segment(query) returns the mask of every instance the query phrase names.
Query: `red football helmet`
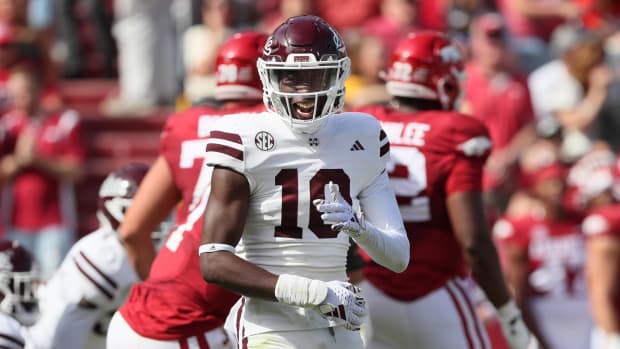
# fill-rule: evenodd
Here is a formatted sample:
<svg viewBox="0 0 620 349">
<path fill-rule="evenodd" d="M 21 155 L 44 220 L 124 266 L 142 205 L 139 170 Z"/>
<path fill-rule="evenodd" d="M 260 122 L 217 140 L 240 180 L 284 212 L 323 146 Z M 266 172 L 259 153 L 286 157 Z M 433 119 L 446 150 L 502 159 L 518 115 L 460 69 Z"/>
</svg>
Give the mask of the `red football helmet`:
<svg viewBox="0 0 620 349">
<path fill-rule="evenodd" d="M 38 309 L 35 289 L 38 282 L 38 274 L 34 259 L 31 254 L 16 241 L 1 240 L 0 243 L 0 311 L 13 316 L 23 325 L 32 325 L 38 316 Z"/>
<path fill-rule="evenodd" d="M 462 93 L 461 81 L 464 75 L 464 65 L 462 51 L 458 44 L 443 33 L 432 31 L 418 31 L 410 34 L 398 44 L 392 54 L 388 69 L 386 87 L 389 94 L 393 96 L 432 100 L 438 100 L 445 110 L 456 109 Z"/>
<path fill-rule="evenodd" d="M 230 100 L 234 99 L 251 100 L 259 100 L 262 95 L 262 88 L 256 65 L 256 62 L 261 53 L 263 47 L 267 38 L 267 34 L 251 31 L 235 34 L 222 45 L 218 52 L 216 59 L 216 78 L 217 84 L 214 93 L 216 100 Z"/>
<path fill-rule="evenodd" d="M 131 163 L 121 167 L 108 175 L 103 182 L 99 191 L 99 208 L 97 215 L 101 226 L 106 226 L 114 230 L 116 230 L 124 218 L 124 214 L 131 203 L 140 183 L 148 171 L 150 166 L 139 163 Z"/>
<path fill-rule="evenodd" d="M 278 27 L 267 40 L 262 55 L 258 60 L 258 68 L 264 92 L 264 101 L 267 108 L 282 117 L 294 130 L 305 133 L 312 133 L 318 130 L 327 117 L 341 110 L 344 103 L 344 83 L 350 72 L 350 62 L 342 38 L 334 28 L 320 17 L 307 15 L 290 18 Z"/>
</svg>

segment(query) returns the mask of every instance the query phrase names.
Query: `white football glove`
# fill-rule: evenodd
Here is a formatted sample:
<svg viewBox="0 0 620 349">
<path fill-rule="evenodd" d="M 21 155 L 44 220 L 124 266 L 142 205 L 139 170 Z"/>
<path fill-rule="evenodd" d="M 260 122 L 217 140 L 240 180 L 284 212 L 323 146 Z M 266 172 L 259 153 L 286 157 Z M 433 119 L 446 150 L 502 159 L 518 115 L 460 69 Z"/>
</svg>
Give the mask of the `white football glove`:
<svg viewBox="0 0 620 349">
<path fill-rule="evenodd" d="M 319 199 L 314 200 L 313 203 L 318 211 L 322 213 L 321 217 L 324 223 L 331 226 L 331 229 L 335 231 L 341 231 L 346 233 L 355 239 L 359 238 L 366 230 L 363 214 L 361 212 L 356 214 L 349 203 L 341 195 L 337 184 L 330 182 L 324 186 L 325 196 L 325 200 Z"/>
<path fill-rule="evenodd" d="M 345 321 L 345 328 L 355 331 L 359 330 L 363 322 L 362 318 L 367 315 L 366 302 L 361 292 L 361 289 L 347 282 L 337 281 L 330 281 L 326 283 L 328 287 L 328 292 L 326 298 L 317 308 L 320 313 L 328 319 L 333 319 L 338 318 Z"/>
<path fill-rule="evenodd" d="M 352 330 L 359 330 L 362 323 L 361 319 L 367 314 L 366 303 L 364 298 L 361 293 L 361 289 L 347 282 L 337 281 L 331 281 L 327 282 L 289 274 L 283 274 L 278 277 L 274 295 L 277 300 L 282 303 L 314 309 L 327 319 L 331 320 L 342 319 L 345 323 L 345 328 Z"/>
<path fill-rule="evenodd" d="M 497 310 L 503 334 L 511 349 L 527 349 L 536 342 L 535 338 L 530 333 L 523 320 L 520 312 L 513 300 L 510 300 L 509 302 L 502 306 Z"/>
</svg>

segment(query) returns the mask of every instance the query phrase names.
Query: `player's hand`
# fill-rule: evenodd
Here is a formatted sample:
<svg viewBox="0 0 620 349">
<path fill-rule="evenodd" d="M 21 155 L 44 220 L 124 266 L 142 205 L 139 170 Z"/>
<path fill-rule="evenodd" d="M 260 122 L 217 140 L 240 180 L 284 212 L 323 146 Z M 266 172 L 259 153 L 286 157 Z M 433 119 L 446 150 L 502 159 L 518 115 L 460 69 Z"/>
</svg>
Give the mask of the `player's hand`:
<svg viewBox="0 0 620 349">
<path fill-rule="evenodd" d="M 327 318 L 338 318 L 345 321 L 345 328 L 355 331 L 360 329 L 362 323 L 362 319 L 367 313 L 366 302 L 359 287 L 353 285 L 347 282 L 337 281 L 327 281 L 328 290 L 326 298 L 317 308 L 322 315 Z"/>
<path fill-rule="evenodd" d="M 330 181 L 325 187 L 325 200 L 319 199 L 314 200 L 313 203 L 318 211 L 322 213 L 321 217 L 324 223 L 331 226 L 331 229 L 335 231 L 342 231 L 354 238 L 360 237 L 364 231 L 364 223 L 362 214 L 357 215 L 353 210 L 351 206 L 341 195 L 337 184 Z"/>
<path fill-rule="evenodd" d="M 528 349 L 535 342 L 535 338 L 530 333 L 523 320 L 520 312 L 513 300 L 512 300 L 507 303 L 498 309 L 498 314 L 502 330 L 503 333 L 511 349 Z"/>
</svg>

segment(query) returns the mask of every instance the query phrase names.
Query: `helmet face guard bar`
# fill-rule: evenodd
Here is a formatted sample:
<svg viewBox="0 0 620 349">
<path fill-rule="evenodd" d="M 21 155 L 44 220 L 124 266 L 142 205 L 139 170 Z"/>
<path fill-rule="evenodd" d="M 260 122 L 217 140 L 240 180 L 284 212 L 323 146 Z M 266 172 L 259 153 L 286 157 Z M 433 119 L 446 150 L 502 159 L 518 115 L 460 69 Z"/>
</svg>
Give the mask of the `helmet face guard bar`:
<svg viewBox="0 0 620 349">
<path fill-rule="evenodd" d="M 38 279 L 38 273 L 34 270 L 23 272 L 0 272 L 0 298 L 0 311 L 13 315 L 22 325 L 32 325 L 38 314 L 36 290 Z"/>
<path fill-rule="evenodd" d="M 337 60 L 330 60 L 317 62 L 314 56 L 309 54 L 290 55 L 289 59 L 294 60 L 304 56 L 308 59 L 304 62 L 267 62 L 262 59 L 258 60 L 257 64 L 260 76 L 263 83 L 264 99 L 267 108 L 275 112 L 287 122 L 294 130 L 304 133 L 312 133 L 319 129 L 327 117 L 341 110 L 344 104 L 344 82 L 348 78 L 350 70 L 350 61 L 348 57 Z M 314 106 L 313 115 L 308 119 L 301 119 L 296 117 L 292 109 L 295 99 L 301 100 L 312 101 Z"/>
</svg>

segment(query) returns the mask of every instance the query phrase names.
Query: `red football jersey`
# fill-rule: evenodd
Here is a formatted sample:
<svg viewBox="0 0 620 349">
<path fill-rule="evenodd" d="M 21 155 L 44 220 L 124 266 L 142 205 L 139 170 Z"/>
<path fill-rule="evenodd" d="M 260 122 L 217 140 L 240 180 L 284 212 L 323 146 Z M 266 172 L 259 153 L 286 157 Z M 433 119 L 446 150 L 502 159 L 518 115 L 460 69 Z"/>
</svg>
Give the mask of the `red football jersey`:
<svg viewBox="0 0 620 349">
<path fill-rule="evenodd" d="M 200 271 L 198 249 L 201 239 L 202 215 L 206 201 L 203 193 L 208 182 L 201 184 L 199 178 L 205 178 L 205 171 L 211 171 L 210 167 L 204 165 L 202 159 L 206 153 L 206 143 L 211 123 L 222 115 L 243 112 L 261 112 L 265 107 L 261 104 L 254 107 L 221 110 L 204 107 L 197 107 L 171 116 L 165 126 L 162 136 L 161 152 L 170 166 L 178 189 L 182 194 L 182 203 L 178 206 L 177 223 L 154 260 L 147 280 L 134 286 L 131 291 L 127 301 L 120 309 L 123 316 L 136 332 L 145 337 L 162 340 L 174 340 L 199 335 L 223 324 L 231 306 L 235 303 L 239 296 L 204 281 Z"/>
<path fill-rule="evenodd" d="M 528 286 L 532 295 L 568 298 L 585 298 L 585 284 L 583 270 L 585 261 L 584 242 L 579 220 L 571 217 L 556 221 L 552 221 L 536 216 L 530 215 L 519 218 L 504 218 L 497 221 L 493 229 L 493 236 L 499 244 L 500 249 L 509 244 L 526 252 L 528 257 L 529 268 Z"/>
<path fill-rule="evenodd" d="M 482 169 L 491 147 L 488 132 L 481 122 L 471 117 L 455 112 L 433 111 L 413 113 L 403 113 L 380 105 L 359 110 L 375 116 L 380 122 L 389 139 L 391 159 L 387 166 L 392 184 L 411 243 L 411 262 L 405 272 L 397 274 L 371 261 L 363 269 L 367 279 L 393 298 L 405 301 L 417 299 L 442 286 L 451 278 L 466 275 L 466 267 L 461 247 L 454 235 L 445 201 L 451 193 L 470 191 L 481 191 L 481 179 Z"/>
</svg>

